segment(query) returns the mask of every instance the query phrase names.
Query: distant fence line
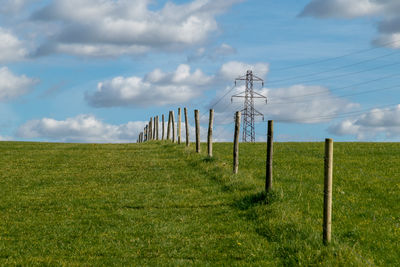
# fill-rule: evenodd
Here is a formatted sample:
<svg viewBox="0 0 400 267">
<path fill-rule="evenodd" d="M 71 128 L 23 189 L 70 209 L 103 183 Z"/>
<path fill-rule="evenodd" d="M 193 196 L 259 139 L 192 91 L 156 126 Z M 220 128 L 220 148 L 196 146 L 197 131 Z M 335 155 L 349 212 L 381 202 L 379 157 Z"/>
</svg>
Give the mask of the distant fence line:
<svg viewBox="0 0 400 267">
<path fill-rule="evenodd" d="M 143 131 L 138 136 L 137 143 L 142 143 L 155 140 L 166 140 L 174 143 L 181 144 L 182 139 L 181 132 L 181 108 L 178 108 L 178 120 L 175 128 L 175 120 L 174 111 L 169 111 L 167 127 L 167 133 L 165 139 L 165 118 L 162 114 L 162 120 L 161 139 L 159 136 L 159 116 L 150 117 L 149 123 L 145 126 Z M 332 197 L 333 150 L 333 140 L 326 138 L 325 143 L 324 172 L 324 194 L 323 217 L 323 240 L 324 244 L 329 244 L 331 240 Z M 267 143 L 266 167 L 265 182 L 265 191 L 267 195 L 273 188 L 273 145 L 274 125 L 273 120 L 268 120 Z M 237 174 L 239 170 L 239 150 L 240 126 L 241 112 L 237 111 L 235 114 L 235 122 L 233 146 L 233 174 Z M 207 151 L 208 157 L 213 157 L 213 137 L 214 115 L 214 109 L 209 109 L 209 117 L 207 141 Z M 200 142 L 200 125 L 199 110 L 194 110 L 195 132 L 195 143 L 196 153 L 201 153 Z M 188 113 L 186 106 L 184 109 L 185 129 L 185 142 L 187 147 L 190 147 Z"/>
</svg>

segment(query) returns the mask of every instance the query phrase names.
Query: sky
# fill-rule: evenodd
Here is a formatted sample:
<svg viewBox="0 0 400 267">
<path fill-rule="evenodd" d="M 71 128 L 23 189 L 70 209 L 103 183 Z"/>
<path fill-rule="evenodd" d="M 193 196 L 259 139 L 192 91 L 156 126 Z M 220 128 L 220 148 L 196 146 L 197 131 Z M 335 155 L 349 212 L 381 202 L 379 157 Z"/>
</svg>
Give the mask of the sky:
<svg viewBox="0 0 400 267">
<path fill-rule="evenodd" d="M 201 134 L 205 140 L 209 108 L 215 109 L 214 140 L 219 141 L 232 141 L 234 112 L 243 108 L 243 99 L 230 97 L 244 90 L 244 84 L 233 82 L 249 70 L 264 80 L 264 85 L 255 82 L 254 91 L 267 96 L 268 102 L 256 100 L 256 107 L 265 117 L 256 117 L 256 141 L 266 140 L 267 120 L 275 120 L 275 141 L 322 141 L 328 137 L 338 141 L 373 141 L 400 142 L 400 73 L 400 2 L 396 0 L 288 0 L 284 1 L 260 0 L 0 0 L 0 140 L 26 141 L 115 143 L 136 142 L 138 136 L 149 119 L 184 107 L 188 107 L 190 128 L 193 136 L 194 109 L 200 109 L 202 127 Z"/>
</svg>

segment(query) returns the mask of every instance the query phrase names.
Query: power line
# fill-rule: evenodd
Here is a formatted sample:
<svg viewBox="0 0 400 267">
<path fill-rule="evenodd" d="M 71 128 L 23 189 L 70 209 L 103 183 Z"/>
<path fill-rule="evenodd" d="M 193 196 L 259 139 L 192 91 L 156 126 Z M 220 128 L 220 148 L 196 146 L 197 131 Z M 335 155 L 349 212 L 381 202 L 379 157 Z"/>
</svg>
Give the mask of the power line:
<svg viewBox="0 0 400 267">
<path fill-rule="evenodd" d="M 376 112 L 378 111 L 373 111 L 373 109 L 382 108 L 400 105 L 397 103 L 395 104 L 389 104 L 372 107 L 365 109 L 356 111 L 340 113 L 334 113 L 327 115 L 322 116 L 306 117 L 300 118 L 301 120 L 306 121 L 321 119 L 325 119 L 342 118 L 351 117 L 359 115 L 366 112 Z M 275 121 L 282 122 L 295 122 L 292 120 L 286 120 L 278 119 Z"/>
<path fill-rule="evenodd" d="M 326 73 L 328 73 L 347 68 L 363 64 L 369 62 L 384 58 L 398 53 L 400 52 L 396 51 L 391 53 L 390 53 L 380 56 L 370 59 L 365 60 L 355 63 L 342 66 L 328 70 L 319 72 L 311 73 L 312 74 L 301 75 L 293 77 L 283 79 L 273 80 L 268 81 L 269 84 L 279 83 L 294 80 L 299 78 L 303 78 L 315 76 Z"/>
<path fill-rule="evenodd" d="M 376 50 L 389 45 L 400 42 L 400 40 L 397 40 L 389 42 L 383 44 L 380 46 L 370 48 L 356 51 L 342 55 L 329 58 L 321 60 L 303 64 L 295 65 L 290 66 L 281 68 L 275 69 L 275 71 L 279 71 L 297 68 L 300 68 L 306 66 L 318 64 L 326 62 L 333 61 L 338 59 L 343 58 L 354 55 L 359 54 L 365 53 L 371 51 Z"/>
<path fill-rule="evenodd" d="M 397 86 L 393 86 L 382 88 L 365 91 L 360 92 L 356 93 L 347 94 L 336 96 L 337 98 L 351 96 L 368 94 L 370 93 L 382 91 L 398 88 L 400 87 L 400 85 L 395 85 Z M 308 100 L 297 101 L 289 102 L 276 102 L 270 101 L 271 106 L 272 105 L 279 104 L 289 104 L 306 103 L 311 102 L 316 100 L 314 99 L 310 99 Z M 321 93 L 321 95 L 327 95 L 331 93 L 331 91 L 327 92 Z M 318 99 L 323 101 L 325 99 Z"/>
<path fill-rule="evenodd" d="M 346 86 L 335 88 L 330 90 L 330 92 L 333 92 L 341 90 L 346 89 L 353 87 L 356 87 L 362 85 L 369 84 L 374 82 L 383 80 L 389 78 L 400 76 L 400 73 L 395 74 L 389 75 L 374 79 L 359 83 L 353 84 Z M 280 99 L 290 99 L 302 97 L 312 96 L 319 95 L 323 95 L 327 93 L 325 92 L 313 92 L 315 93 L 311 93 L 293 96 L 283 97 Z"/>
<path fill-rule="evenodd" d="M 325 80 L 334 79 L 351 76 L 354 75 L 375 70 L 382 69 L 400 64 L 400 62 L 394 62 L 396 63 L 392 63 L 364 70 L 348 73 L 326 77 L 318 78 L 309 80 L 305 80 L 297 82 L 296 83 L 304 84 L 305 83 L 310 83 L 312 82 Z"/>
</svg>

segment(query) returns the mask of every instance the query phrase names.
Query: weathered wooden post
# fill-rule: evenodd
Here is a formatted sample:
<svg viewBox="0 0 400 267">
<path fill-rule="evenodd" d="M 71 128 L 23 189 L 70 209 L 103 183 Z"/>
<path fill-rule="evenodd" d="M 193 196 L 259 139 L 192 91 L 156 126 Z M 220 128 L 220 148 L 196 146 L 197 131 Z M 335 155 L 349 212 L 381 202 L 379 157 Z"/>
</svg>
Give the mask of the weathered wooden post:
<svg viewBox="0 0 400 267">
<path fill-rule="evenodd" d="M 235 126 L 234 139 L 233 158 L 233 173 L 236 174 L 238 173 L 238 169 L 239 161 L 238 157 L 239 155 L 239 142 L 240 124 L 240 120 L 241 114 L 238 110 L 235 115 Z"/>
<path fill-rule="evenodd" d="M 209 114 L 209 120 L 208 137 L 207 141 L 208 147 L 208 156 L 211 157 L 213 156 L 213 138 L 212 140 L 213 129 L 214 111 L 213 109 L 210 109 Z"/>
<path fill-rule="evenodd" d="M 196 140 L 196 152 L 199 153 L 200 153 L 200 133 L 199 116 L 199 111 L 197 110 L 194 111 L 195 117 L 195 124 Z"/>
<path fill-rule="evenodd" d="M 147 141 L 148 139 L 148 125 L 146 125 L 144 129 L 145 136 L 144 140 L 145 139 L 144 141 Z"/>
<path fill-rule="evenodd" d="M 187 109 L 185 106 L 184 111 L 185 117 L 185 121 L 186 137 L 186 146 L 189 146 L 190 145 L 189 134 L 189 129 L 188 118 Z"/>
<path fill-rule="evenodd" d="M 153 128 L 152 126 L 153 130 L 152 134 L 153 140 L 156 140 L 156 121 L 154 116 L 153 118 L 153 123 L 152 121 Z"/>
<path fill-rule="evenodd" d="M 169 111 L 168 121 L 167 130 L 167 140 L 170 140 L 171 134 L 171 111 Z"/>
<path fill-rule="evenodd" d="M 329 244 L 331 241 L 331 230 L 332 208 L 332 185 L 333 163 L 333 140 L 328 138 L 325 140 L 325 144 L 324 173 L 324 203 L 323 226 L 323 238 L 324 244 Z"/>
<path fill-rule="evenodd" d="M 171 111 L 171 115 L 172 121 L 171 119 L 172 127 L 172 142 L 175 143 L 176 141 L 176 133 L 175 124 L 175 120 L 174 111 Z"/>
<path fill-rule="evenodd" d="M 273 120 L 269 120 L 268 123 L 267 145 L 267 150 L 266 169 L 266 181 L 265 188 L 266 192 L 268 192 L 272 189 L 273 177 Z"/>
<path fill-rule="evenodd" d="M 149 140 L 153 140 L 153 135 L 152 137 L 153 131 L 153 122 L 152 118 L 150 118 L 149 125 Z"/>
<path fill-rule="evenodd" d="M 155 137 L 158 142 L 159 138 L 159 117 L 157 114 L 156 118 L 156 122 L 155 124 L 156 128 L 155 126 L 156 130 L 156 137 Z"/>
<path fill-rule="evenodd" d="M 181 108 L 178 108 L 178 114 L 177 129 L 177 140 L 179 145 L 181 142 Z"/>
<path fill-rule="evenodd" d="M 162 114 L 162 140 L 164 140 L 165 132 L 165 123 L 164 120 L 165 122 L 164 118 L 164 114 Z"/>
</svg>

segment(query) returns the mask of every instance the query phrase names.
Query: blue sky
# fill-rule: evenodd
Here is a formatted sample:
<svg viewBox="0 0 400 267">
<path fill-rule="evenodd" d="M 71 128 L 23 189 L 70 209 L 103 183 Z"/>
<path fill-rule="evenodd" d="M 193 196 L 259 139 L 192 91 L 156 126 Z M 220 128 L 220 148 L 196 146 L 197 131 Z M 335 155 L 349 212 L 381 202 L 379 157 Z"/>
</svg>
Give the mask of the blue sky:
<svg viewBox="0 0 400 267">
<path fill-rule="evenodd" d="M 238 99 L 231 103 L 230 96 L 242 89 L 240 84 L 232 90 L 234 79 L 250 69 L 265 80 L 264 89 L 257 85 L 257 90 L 268 97 L 268 104 L 256 101 L 256 107 L 269 119 L 275 120 L 276 136 L 277 141 L 319 141 L 329 136 L 338 141 L 400 141 L 399 75 L 400 21 L 400 5 L 397 0 L 294 0 L 281 1 L 255 0 L 178 0 L 173 1 L 141 0 L 2 0 L 0 13 L 0 140 L 68 142 L 133 142 L 151 116 L 165 114 L 180 107 L 188 107 L 191 126 L 193 131 L 193 109 L 199 109 L 202 115 L 212 106 L 215 110 L 215 136 L 218 141 L 231 141 L 233 129 L 233 113 L 243 105 Z M 265 140 L 266 124 L 258 117 L 256 129 L 257 141 Z M 205 114 L 202 118 L 204 138 L 207 119 Z M 226 98 L 219 98 L 232 89 Z"/>
</svg>

